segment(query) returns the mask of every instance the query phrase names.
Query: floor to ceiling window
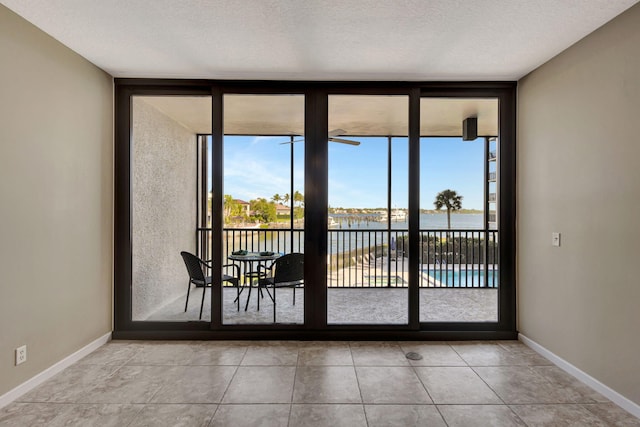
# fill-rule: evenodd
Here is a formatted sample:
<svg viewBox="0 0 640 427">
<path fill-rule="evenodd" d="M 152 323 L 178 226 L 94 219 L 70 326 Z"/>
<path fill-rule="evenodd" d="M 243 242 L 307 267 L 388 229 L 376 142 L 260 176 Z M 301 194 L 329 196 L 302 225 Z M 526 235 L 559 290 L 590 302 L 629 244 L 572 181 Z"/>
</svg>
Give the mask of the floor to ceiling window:
<svg viewBox="0 0 640 427">
<path fill-rule="evenodd" d="M 285 255 L 304 253 L 303 225 L 304 221 L 304 95 L 281 95 L 224 94 L 223 185 L 224 192 L 223 209 L 222 258 L 225 264 L 236 264 L 241 286 L 224 286 L 222 294 L 222 324 L 300 324 L 304 322 L 304 287 L 302 282 L 289 286 L 285 283 L 268 281 L 281 275 L 276 268 Z"/>
<path fill-rule="evenodd" d="M 496 322 L 498 318 L 498 303 L 499 279 L 496 216 L 495 204 L 497 179 L 496 175 L 497 153 L 495 149 L 498 131 L 498 99 L 454 98 L 439 98 L 423 97 L 421 102 L 420 177 L 420 322 Z"/>
<path fill-rule="evenodd" d="M 181 322 L 199 320 L 201 304 L 204 287 L 189 283 L 189 278 L 181 252 L 196 254 L 197 250 L 194 234 L 197 222 L 198 202 L 198 155 L 201 143 L 196 135 L 211 132 L 211 97 L 176 96 L 134 96 L 131 101 L 131 265 L 131 316 L 134 321 L 168 321 Z M 205 308 L 203 319 L 210 319 L 209 313 Z"/>
<path fill-rule="evenodd" d="M 328 142 L 328 198 L 329 208 L 327 298 L 327 323 L 332 324 L 408 324 L 408 157 L 408 97 L 401 95 L 380 96 L 376 95 L 331 95 L 328 101 L 329 117 Z"/>
<path fill-rule="evenodd" d="M 513 84 L 358 84 L 185 81 L 166 82 L 117 80 L 117 101 L 115 265 L 116 337 L 253 337 L 261 331 L 292 337 L 381 337 L 385 336 L 426 337 L 513 337 L 515 332 L 515 226 L 512 215 L 515 203 Z M 190 267 L 186 253 L 196 260 Z"/>
</svg>

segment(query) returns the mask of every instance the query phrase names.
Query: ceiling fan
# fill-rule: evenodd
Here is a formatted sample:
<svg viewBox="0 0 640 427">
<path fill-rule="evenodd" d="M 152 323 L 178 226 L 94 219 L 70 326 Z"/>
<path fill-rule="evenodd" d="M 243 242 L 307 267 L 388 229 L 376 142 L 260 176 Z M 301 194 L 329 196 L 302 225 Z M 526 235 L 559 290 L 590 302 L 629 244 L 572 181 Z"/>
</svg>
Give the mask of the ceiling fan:
<svg viewBox="0 0 640 427">
<path fill-rule="evenodd" d="M 360 141 L 351 140 L 347 139 L 339 138 L 336 137 L 343 134 L 347 132 L 342 129 L 335 129 L 328 132 L 328 140 L 332 142 L 336 142 L 346 144 L 357 146 L 360 145 Z M 302 137 L 298 139 L 293 139 L 293 140 L 280 143 L 281 144 L 288 144 L 304 140 L 304 138 Z"/>
</svg>

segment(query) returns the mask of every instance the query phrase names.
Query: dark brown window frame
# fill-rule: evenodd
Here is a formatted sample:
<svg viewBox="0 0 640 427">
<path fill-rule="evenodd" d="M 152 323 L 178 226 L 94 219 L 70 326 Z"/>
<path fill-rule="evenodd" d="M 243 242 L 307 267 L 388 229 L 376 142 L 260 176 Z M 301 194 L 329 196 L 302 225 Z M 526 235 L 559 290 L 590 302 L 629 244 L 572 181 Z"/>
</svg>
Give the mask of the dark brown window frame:
<svg viewBox="0 0 640 427">
<path fill-rule="evenodd" d="M 516 82 L 356 82 L 169 80 L 162 79 L 115 79 L 114 288 L 114 339 L 397 339 L 410 340 L 513 339 L 517 338 L 515 263 L 516 236 L 515 223 L 516 199 Z M 309 143 L 305 152 L 305 193 L 307 197 L 305 217 L 305 241 L 315 242 L 305 246 L 305 255 L 314 260 L 321 260 L 327 249 L 327 160 L 328 94 L 390 94 L 409 95 L 409 236 L 417 236 L 419 232 L 418 212 L 419 208 L 419 126 L 421 97 L 497 98 L 499 102 L 499 125 L 500 145 L 499 168 L 501 178 L 499 182 L 500 206 L 498 221 L 500 225 L 499 254 L 500 276 L 498 322 L 419 322 L 419 293 L 416 268 L 410 268 L 409 307 L 409 325 L 326 325 L 326 265 L 322 262 L 305 262 L 305 277 L 312 278 L 305 293 L 305 321 L 303 325 L 222 325 L 221 320 L 212 318 L 212 322 L 177 322 L 133 321 L 131 317 L 131 266 L 131 172 L 130 165 L 131 97 L 139 95 L 212 96 L 213 147 L 212 156 L 214 195 L 213 206 L 222 205 L 222 194 L 214 187 L 222 182 L 221 164 L 213 161 L 221 158 L 223 109 L 222 96 L 227 93 L 268 94 L 305 94 L 305 135 Z M 418 265 L 419 240 L 410 237 L 409 266 Z M 221 227 L 214 227 L 211 244 L 214 252 L 221 243 Z M 221 312 L 219 289 L 212 293 L 212 313 Z M 221 212 L 212 208 L 212 224 L 221 223 Z M 221 271 L 221 263 L 215 262 L 213 272 Z"/>
</svg>

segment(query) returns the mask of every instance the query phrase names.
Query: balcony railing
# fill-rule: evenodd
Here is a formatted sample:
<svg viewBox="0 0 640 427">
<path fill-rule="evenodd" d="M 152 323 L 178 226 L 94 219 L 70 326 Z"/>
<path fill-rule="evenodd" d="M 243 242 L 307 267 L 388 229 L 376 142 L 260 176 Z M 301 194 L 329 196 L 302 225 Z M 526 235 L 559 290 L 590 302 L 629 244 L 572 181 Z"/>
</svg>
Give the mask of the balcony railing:
<svg viewBox="0 0 640 427">
<path fill-rule="evenodd" d="M 223 242 L 222 246 L 223 254 L 223 259 L 225 259 L 233 252 L 241 249 L 253 252 L 271 251 L 281 253 L 300 252 L 304 252 L 304 231 L 301 229 L 267 229 L 245 228 L 225 228 L 223 231 Z M 197 228 L 198 255 L 208 259 L 212 256 L 210 247 L 212 228 Z"/>
<path fill-rule="evenodd" d="M 488 287 L 494 288 L 498 286 L 498 230 L 485 231 L 473 230 L 421 230 L 421 237 L 421 287 L 457 287 L 465 288 Z"/>
<path fill-rule="evenodd" d="M 328 240 L 328 287 L 408 287 L 407 230 L 392 230 L 378 229 L 376 230 L 329 230 Z"/>
<path fill-rule="evenodd" d="M 408 287 L 409 266 L 408 261 L 408 230 L 330 230 L 328 231 L 327 286 L 331 288 L 355 288 Z M 420 244 L 419 287 L 471 288 L 488 287 L 494 288 L 498 286 L 498 230 L 420 230 Z M 269 251 L 284 253 L 295 252 L 304 252 L 304 231 L 300 229 L 276 229 L 224 228 L 223 233 L 223 260 L 234 251 L 242 249 L 252 252 Z M 210 259 L 211 228 L 197 228 L 198 256 Z"/>
</svg>

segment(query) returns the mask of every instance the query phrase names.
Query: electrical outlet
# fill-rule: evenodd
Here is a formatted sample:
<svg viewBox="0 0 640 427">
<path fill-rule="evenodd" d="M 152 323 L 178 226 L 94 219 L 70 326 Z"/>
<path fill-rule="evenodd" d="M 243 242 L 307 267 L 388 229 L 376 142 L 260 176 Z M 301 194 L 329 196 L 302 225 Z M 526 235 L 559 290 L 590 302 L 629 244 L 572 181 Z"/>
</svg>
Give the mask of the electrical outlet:
<svg viewBox="0 0 640 427">
<path fill-rule="evenodd" d="M 561 239 L 561 234 L 558 232 L 553 232 L 552 235 L 552 246 L 559 247 L 560 247 Z"/>
<path fill-rule="evenodd" d="M 15 362 L 16 366 L 23 363 L 27 361 L 27 347 L 28 346 L 24 345 L 20 347 L 18 347 L 15 351 Z"/>
</svg>

